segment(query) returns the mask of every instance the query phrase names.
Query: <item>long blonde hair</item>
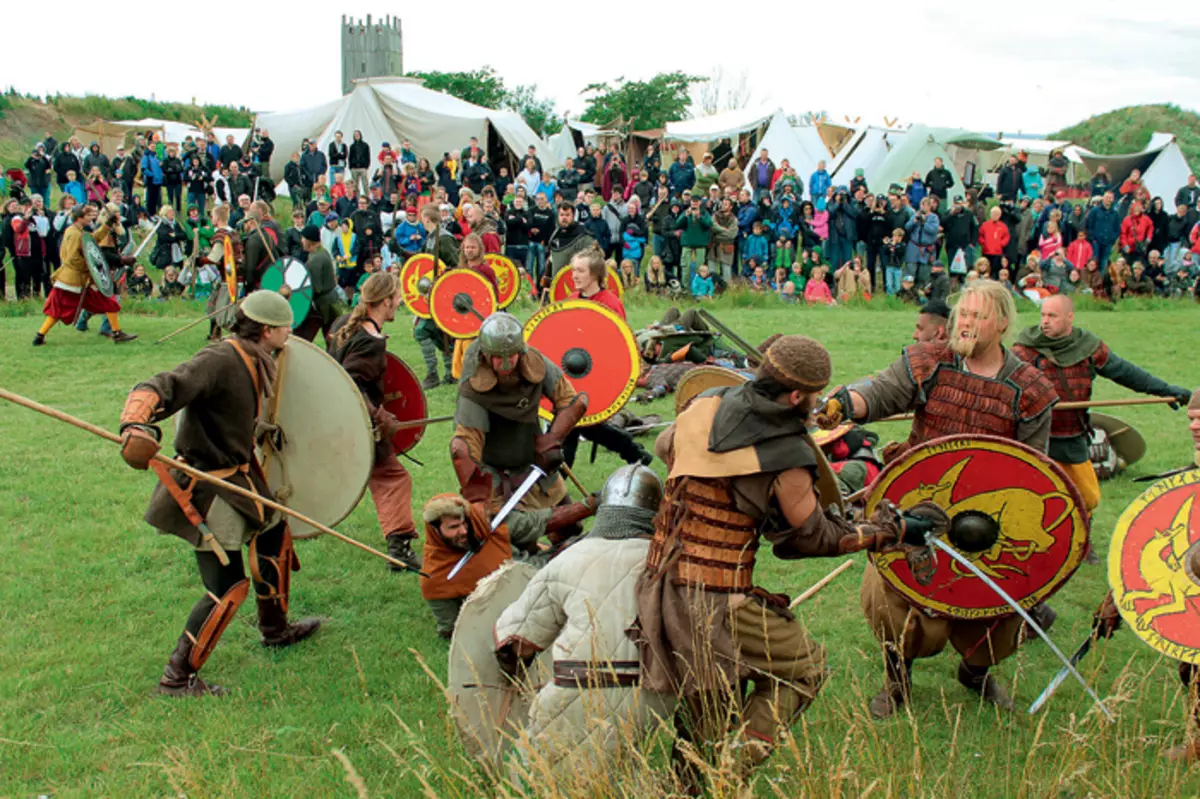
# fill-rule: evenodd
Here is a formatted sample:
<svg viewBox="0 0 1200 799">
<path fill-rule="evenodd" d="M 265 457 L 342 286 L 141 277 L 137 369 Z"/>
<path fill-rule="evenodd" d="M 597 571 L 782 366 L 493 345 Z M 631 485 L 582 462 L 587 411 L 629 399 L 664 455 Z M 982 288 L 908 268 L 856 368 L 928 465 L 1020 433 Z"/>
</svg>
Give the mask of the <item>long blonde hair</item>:
<svg viewBox="0 0 1200 799">
<path fill-rule="evenodd" d="M 981 279 L 971 283 L 962 289 L 952 301 L 953 305 L 951 312 L 949 329 L 953 330 L 957 329 L 958 310 L 965 298 L 972 295 L 978 295 L 983 299 L 986 308 L 997 317 L 997 326 L 1002 341 L 1013 332 L 1017 318 L 1017 310 L 1013 296 L 1005 286 L 996 280 L 988 279 Z"/>
<path fill-rule="evenodd" d="M 362 326 L 367 317 L 371 307 L 394 296 L 399 289 L 399 282 L 396 276 L 388 272 L 381 271 L 373 274 L 363 284 L 358 305 L 352 310 L 347 321 L 334 335 L 335 344 L 341 348 Z"/>
</svg>

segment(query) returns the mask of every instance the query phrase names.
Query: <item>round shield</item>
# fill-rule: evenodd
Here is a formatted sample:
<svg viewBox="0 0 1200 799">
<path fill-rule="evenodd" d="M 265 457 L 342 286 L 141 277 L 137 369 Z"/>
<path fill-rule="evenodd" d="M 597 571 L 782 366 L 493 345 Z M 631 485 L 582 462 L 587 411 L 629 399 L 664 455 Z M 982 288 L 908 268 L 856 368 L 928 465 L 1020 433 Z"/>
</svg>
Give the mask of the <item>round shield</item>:
<svg viewBox="0 0 1200 799">
<path fill-rule="evenodd" d="M 854 424 L 850 422 L 846 422 L 830 430 L 814 429 L 810 429 L 810 434 L 814 442 L 819 447 L 823 448 L 835 443 L 853 429 Z"/>
<path fill-rule="evenodd" d="M 514 302 L 520 292 L 521 286 L 519 271 L 514 263 L 508 258 L 499 254 L 489 253 L 484 256 L 485 260 L 493 269 L 496 275 L 499 290 L 497 297 L 498 306 L 502 309 L 506 308 Z"/>
<path fill-rule="evenodd" d="M 403 361 L 391 353 L 386 352 L 387 366 L 383 378 L 383 408 L 403 422 L 416 421 L 426 419 L 428 408 L 421 384 L 416 375 Z M 425 426 L 415 426 L 402 429 L 393 436 L 391 442 L 398 453 L 409 452 L 421 439 L 425 430 Z"/>
<path fill-rule="evenodd" d="M 238 287 L 240 280 L 238 275 L 236 259 L 231 236 L 225 236 L 223 240 L 223 264 L 225 268 L 226 283 L 230 302 L 236 302 L 238 293 Z"/>
<path fill-rule="evenodd" d="M 1200 576 L 1195 573 L 1196 550 L 1200 547 L 1200 470 L 1190 470 L 1158 481 L 1132 502 L 1117 522 L 1109 555 L 1109 581 L 1119 613 L 1138 637 L 1155 649 L 1176 659 L 1200 665 Z"/>
<path fill-rule="evenodd" d="M 545 306 L 530 318 L 523 330 L 528 343 L 561 369 L 575 391 L 588 394 L 588 409 L 580 424 L 593 425 L 606 420 L 622 408 L 635 389 L 640 366 L 635 340 L 629 326 L 608 308 L 587 300 L 571 300 Z M 544 397 L 540 410 L 541 417 L 548 420 L 553 417 L 549 398 Z"/>
<path fill-rule="evenodd" d="M 426 319 L 430 318 L 429 301 L 429 288 L 438 275 L 446 269 L 445 265 L 435 261 L 434 255 L 426 253 L 419 253 L 410 257 L 401 268 L 400 277 L 401 290 L 405 304 L 414 315 Z M 429 282 L 426 284 L 421 283 L 423 279 Z"/>
<path fill-rule="evenodd" d="M 685 373 L 680 379 L 675 390 L 675 409 L 677 414 L 681 412 L 694 397 L 709 389 L 717 387 L 726 387 L 740 385 L 748 379 L 745 375 L 723 367 L 711 365 L 699 365 Z"/>
<path fill-rule="evenodd" d="M 476 336 L 482 323 L 497 307 L 495 292 L 490 282 L 476 271 L 466 268 L 455 268 L 444 273 L 436 281 L 430 294 L 429 305 L 431 316 L 439 328 L 452 337 L 458 339 L 472 338 Z"/>
<path fill-rule="evenodd" d="M 82 237 L 82 248 L 94 288 L 105 297 L 113 296 L 114 287 L 107 261 L 95 240 L 90 234 L 84 233 Z"/>
<path fill-rule="evenodd" d="M 551 679 L 552 654 L 550 649 L 540 652 L 526 672 L 530 684 L 522 686 L 515 685 L 501 670 L 494 653 L 496 644 L 493 633 L 497 621 L 505 609 L 519 598 L 537 570 L 529 563 L 510 561 L 480 582 L 461 607 L 450 645 L 447 691 L 459 737 L 465 749 L 485 766 L 500 767 L 507 753 L 526 725 L 534 690 Z"/>
<path fill-rule="evenodd" d="M 1146 443 L 1143 437 L 1136 428 L 1119 418 L 1098 412 L 1091 412 L 1090 417 L 1091 425 L 1097 429 L 1102 430 L 1106 433 L 1110 445 L 1123 462 L 1127 466 L 1141 459 L 1146 451 Z"/>
<path fill-rule="evenodd" d="M 265 445 L 261 457 L 268 484 L 278 501 L 327 526 L 336 526 L 354 510 L 363 494 L 374 463 L 374 433 L 369 413 L 357 386 L 342 366 L 322 349 L 293 335 L 279 354 L 275 394 L 265 415 L 282 430 L 283 442 L 280 450 Z M 291 520 L 292 535 L 298 538 L 309 538 L 319 534 L 312 526 Z"/>
<path fill-rule="evenodd" d="M 313 292 L 308 271 L 304 264 L 295 259 L 283 257 L 267 268 L 260 283 L 261 288 L 281 293 L 287 298 L 293 313 L 293 330 L 303 323 L 311 308 Z"/>
<path fill-rule="evenodd" d="M 963 554 L 1027 610 L 1048 598 L 1069 578 L 1084 558 L 1088 536 L 1087 511 L 1072 481 L 1059 466 L 1041 453 L 1016 441 L 988 436 L 951 436 L 930 440 L 889 464 L 872 484 L 864 509 L 868 518 L 882 500 L 889 500 L 902 510 L 929 499 L 954 518 L 961 513 L 986 514 L 999 525 L 999 535 L 987 550 Z M 924 583 L 915 577 L 902 547 L 869 556 L 889 585 L 913 604 L 939 615 L 963 619 L 988 619 L 1014 613 L 992 588 L 949 557 L 938 557 L 932 579 Z"/>
<path fill-rule="evenodd" d="M 551 302 L 557 302 L 566 300 L 576 291 L 570 268 L 563 268 L 554 276 L 551 286 Z M 605 287 L 622 299 L 624 288 L 619 276 L 615 269 L 607 266 L 607 276 L 605 282 Z"/>
</svg>

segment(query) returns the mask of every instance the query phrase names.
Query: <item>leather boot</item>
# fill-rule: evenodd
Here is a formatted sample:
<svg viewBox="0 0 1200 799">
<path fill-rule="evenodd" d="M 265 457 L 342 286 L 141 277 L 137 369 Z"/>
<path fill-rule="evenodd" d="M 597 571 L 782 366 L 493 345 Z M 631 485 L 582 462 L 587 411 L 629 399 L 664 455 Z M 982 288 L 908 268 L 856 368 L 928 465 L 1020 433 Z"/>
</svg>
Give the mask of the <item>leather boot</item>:
<svg viewBox="0 0 1200 799">
<path fill-rule="evenodd" d="M 412 549 L 412 538 L 399 535 L 391 535 L 386 538 L 388 555 L 409 565 L 413 569 L 419 571 L 422 567 L 422 560 Z M 393 571 L 408 571 L 402 567 L 389 563 L 388 568 Z"/>
<path fill-rule="evenodd" d="M 426 390 L 431 390 L 438 387 L 441 382 L 436 371 L 434 371 L 426 375 L 422 383 L 422 388 Z"/>
<path fill-rule="evenodd" d="M 1028 610 L 1029 614 L 1042 629 L 1048 633 L 1055 623 L 1058 614 L 1047 603 L 1041 603 Z M 1020 635 L 1020 644 L 1033 640 L 1040 640 L 1038 634 L 1032 630 L 1027 623 L 1022 623 Z"/>
<path fill-rule="evenodd" d="M 267 647 L 287 647 L 309 637 L 320 627 L 321 621 L 315 618 L 306 618 L 294 623 L 289 623 L 279 598 L 266 598 L 259 596 L 257 600 L 259 627 L 262 634 L 261 643 Z"/>
<path fill-rule="evenodd" d="M 113 332 L 111 339 L 114 343 L 119 344 L 133 341 L 137 339 L 138 335 L 129 334 L 120 330 L 118 330 Z"/>
<path fill-rule="evenodd" d="M 873 719 L 881 720 L 889 717 L 906 704 L 911 692 L 911 660 L 905 660 L 895 653 L 887 652 L 885 656 L 885 688 L 870 701 L 869 710 Z"/>
<path fill-rule="evenodd" d="M 973 667 L 964 662 L 960 662 L 957 677 L 960 684 L 1003 710 L 1012 710 L 1014 706 L 1012 699 L 996 679 L 990 676 L 988 667 Z"/>
<path fill-rule="evenodd" d="M 185 632 L 180 637 L 166 664 L 155 693 L 172 696 L 222 696 L 227 692 L 222 687 L 205 683 L 190 666 L 189 660 L 193 647 L 193 642 Z"/>
</svg>

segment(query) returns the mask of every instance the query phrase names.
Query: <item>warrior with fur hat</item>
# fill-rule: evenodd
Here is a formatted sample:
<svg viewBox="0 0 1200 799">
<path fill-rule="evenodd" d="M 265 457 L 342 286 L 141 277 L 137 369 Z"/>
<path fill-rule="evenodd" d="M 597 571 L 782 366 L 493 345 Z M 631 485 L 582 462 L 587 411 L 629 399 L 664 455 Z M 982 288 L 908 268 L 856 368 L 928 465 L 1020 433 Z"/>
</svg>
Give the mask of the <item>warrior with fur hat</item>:
<svg viewBox="0 0 1200 799">
<path fill-rule="evenodd" d="M 452 636 L 462 604 L 481 580 L 512 558 L 507 525 L 502 523 L 493 531 L 488 521 L 487 508 L 481 503 L 471 504 L 459 494 L 436 494 L 425 506 L 422 513 L 425 524 L 424 573 L 421 579 L 421 592 L 434 617 L 438 634 L 447 639 Z M 451 574 L 458 563 L 470 551 L 475 555 L 451 578 Z"/>
<path fill-rule="evenodd" d="M 255 453 L 260 413 L 276 382 L 275 352 L 285 345 L 294 321 L 288 301 L 273 291 L 251 293 L 234 313 L 233 336 L 226 341 L 208 345 L 187 362 L 136 385 L 128 397 L 121 415 L 122 458 L 133 468 L 143 470 L 151 466 L 162 436 L 158 423 L 182 411 L 174 441 L 178 457 L 197 468 L 268 498 L 274 499 Z M 291 571 L 300 570 L 287 521 L 257 502 L 171 470 L 160 473 L 160 480 L 173 480 L 181 490 L 177 496 L 161 482 L 156 487 L 144 519 L 161 532 L 179 536 L 193 546 L 205 593 L 193 608 L 158 685 L 158 692 L 176 696 L 220 695 L 224 689 L 206 683 L 197 675 L 248 593 L 252 580 L 258 604 L 258 623 L 264 647 L 285 647 L 311 636 L 321 624 L 315 619 L 288 622 Z M 205 531 L 192 524 L 185 508 L 190 505 L 206 521 Z M 242 547 L 247 546 L 251 580 L 246 579 Z"/>
<path fill-rule="evenodd" d="M 931 439 L 960 433 L 1006 437 L 1045 452 L 1050 432 L 1052 407 L 1058 399 L 1053 386 L 1041 373 L 1002 345 L 1018 316 L 1011 293 L 996 281 L 977 281 L 962 290 L 949 322 L 950 340 L 933 340 L 906 347 L 901 358 L 875 377 L 832 391 L 816 416 L 821 428 L 832 429 L 845 421 L 866 422 L 906 411 L 914 411 L 913 428 L 908 440 L 885 455 L 888 461 Z M 885 689 L 869 703 L 874 718 L 886 718 L 907 701 L 911 686 L 910 669 L 914 659 L 935 656 L 949 643 L 963 656 L 958 671 L 959 683 L 1000 707 L 1011 709 L 1012 701 L 988 670 L 1012 654 L 1023 640 L 1024 622 L 1015 614 L 996 621 L 968 621 L 929 617 L 886 584 L 878 570 L 868 563 L 861 591 L 861 602 L 868 622 L 884 647 L 886 670 Z M 1041 604 L 1030 611 L 1045 629 L 1053 620 L 1053 611 Z"/>
<path fill-rule="evenodd" d="M 730 712 L 744 724 L 744 736 L 735 740 L 747 768 L 767 759 L 779 737 L 816 697 L 826 673 L 824 650 L 789 611 L 787 598 L 754 585 L 756 551 L 764 539 L 779 558 L 794 559 L 831 556 L 889 547 L 908 535 L 917 536 L 946 521 L 944 512 L 921 505 L 902 516 L 885 502 L 869 521 L 851 522 L 823 506 L 815 486 L 818 461 L 805 425 L 831 375 L 830 355 L 812 338 L 784 334 L 771 343 L 753 380 L 736 387 L 713 388 L 698 395 L 660 436 L 655 449 L 669 467 L 667 492 L 659 511 L 645 571 L 636 586 L 640 633 L 641 685 L 646 690 L 679 695 L 684 701 L 680 733 L 700 745 L 714 745 L 729 732 Z M 748 679 L 755 686 L 745 697 L 741 687 Z"/>
<path fill-rule="evenodd" d="M 586 413 L 587 395 L 577 393 L 558 367 L 525 341 L 521 323 L 509 313 L 499 312 L 488 317 L 481 325 L 479 336 L 466 352 L 455 416 L 456 427 L 449 451 L 465 500 L 485 504 L 494 515 L 537 465 L 544 474 L 520 500 L 506 521 L 514 548 L 535 553 L 540 536 L 547 535 L 557 544 L 580 531 L 579 523 L 594 512 L 594 500 L 570 503 L 559 469 L 563 462 L 562 443 Z M 541 432 L 538 411 L 543 398 L 548 398 L 554 417 L 546 433 Z"/>
</svg>

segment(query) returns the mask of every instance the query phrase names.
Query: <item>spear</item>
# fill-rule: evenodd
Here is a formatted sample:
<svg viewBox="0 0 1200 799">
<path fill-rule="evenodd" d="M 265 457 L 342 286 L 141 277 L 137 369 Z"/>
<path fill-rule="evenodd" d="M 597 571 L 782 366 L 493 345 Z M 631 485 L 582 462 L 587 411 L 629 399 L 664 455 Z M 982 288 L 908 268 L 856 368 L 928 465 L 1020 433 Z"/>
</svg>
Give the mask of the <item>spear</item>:
<svg viewBox="0 0 1200 799">
<path fill-rule="evenodd" d="M 1120 399 L 1104 400 L 1072 401 L 1058 403 L 1054 406 L 1054 410 L 1078 410 L 1092 408 L 1115 407 L 1160 404 L 1179 403 L 1175 397 L 1137 397 Z M 910 420 L 914 417 L 912 413 L 905 413 L 881 418 L 873 421 L 880 422 L 892 422 Z"/>
<path fill-rule="evenodd" d="M 155 459 L 192 477 L 251 500 L 311 526 L 320 532 L 408 570 L 415 571 L 424 577 L 428 575 L 399 560 L 340 533 L 299 512 L 255 492 L 213 476 L 188 464 L 157 452 Z M 105 429 L 23 396 L 0 388 L 0 398 L 84 430 L 113 443 L 121 444 L 121 437 Z"/>
<path fill-rule="evenodd" d="M 244 296 L 232 304 L 218 309 L 198 319 L 188 323 L 182 327 L 162 337 L 154 342 L 154 344 L 159 344 L 182 333 L 223 312 L 228 311 L 240 305 L 245 300 Z"/>
</svg>

